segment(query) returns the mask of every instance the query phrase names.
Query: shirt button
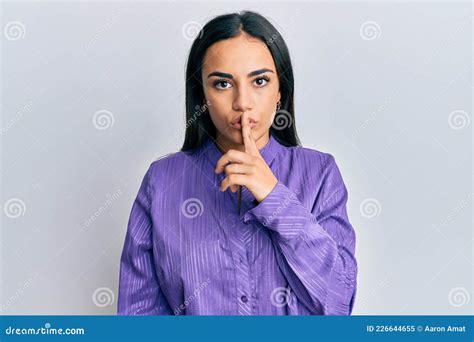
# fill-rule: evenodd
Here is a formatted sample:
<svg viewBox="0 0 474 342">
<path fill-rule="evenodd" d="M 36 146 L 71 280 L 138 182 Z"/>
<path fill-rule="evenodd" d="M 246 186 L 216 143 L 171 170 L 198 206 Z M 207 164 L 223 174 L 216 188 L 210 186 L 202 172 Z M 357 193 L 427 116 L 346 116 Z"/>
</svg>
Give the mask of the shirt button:
<svg viewBox="0 0 474 342">
<path fill-rule="evenodd" d="M 240 262 L 243 263 L 243 258 L 241 257 L 239 257 Z"/>
<path fill-rule="evenodd" d="M 244 301 L 244 303 L 248 301 L 248 300 L 247 296 L 243 295 L 244 296 L 240 296 L 242 297 L 240 298 L 243 303 Z"/>
</svg>

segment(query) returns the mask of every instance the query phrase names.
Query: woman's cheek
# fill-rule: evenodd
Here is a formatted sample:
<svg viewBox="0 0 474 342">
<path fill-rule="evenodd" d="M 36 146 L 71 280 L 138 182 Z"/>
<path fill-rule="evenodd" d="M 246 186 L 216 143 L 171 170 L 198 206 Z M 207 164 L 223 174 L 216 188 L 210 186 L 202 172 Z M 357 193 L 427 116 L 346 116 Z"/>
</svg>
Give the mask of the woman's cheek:
<svg viewBox="0 0 474 342">
<path fill-rule="evenodd" d="M 276 102 L 270 101 L 269 102 L 267 97 L 266 101 L 265 106 L 262 110 L 262 116 L 261 121 L 265 123 L 268 129 L 271 125 L 272 125 L 276 110 Z"/>
<path fill-rule="evenodd" d="M 210 112 L 211 118 L 215 126 L 221 131 L 227 126 L 227 120 L 228 120 L 225 115 L 225 112 L 217 107 L 216 109 L 215 105 L 212 110 L 212 112 Z"/>
<path fill-rule="evenodd" d="M 220 100 L 216 100 L 212 103 L 214 103 L 213 109 L 215 114 L 216 119 L 217 119 L 222 123 L 227 126 L 227 122 L 231 120 L 232 119 L 231 114 L 232 116 L 232 101 L 229 97 L 229 99 L 222 97 L 218 99 Z"/>
</svg>

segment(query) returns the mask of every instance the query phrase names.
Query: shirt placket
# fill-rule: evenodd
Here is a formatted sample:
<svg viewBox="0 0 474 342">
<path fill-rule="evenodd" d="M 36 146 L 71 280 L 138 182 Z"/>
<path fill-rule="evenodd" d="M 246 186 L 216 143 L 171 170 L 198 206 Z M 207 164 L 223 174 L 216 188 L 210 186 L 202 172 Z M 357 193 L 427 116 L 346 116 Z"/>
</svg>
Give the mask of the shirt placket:
<svg viewBox="0 0 474 342">
<path fill-rule="evenodd" d="M 240 315 L 252 315 L 254 307 L 251 284 L 249 262 L 247 254 L 246 241 L 248 228 L 237 216 L 232 219 L 232 230 L 231 228 L 232 236 L 232 248 L 234 260 L 237 284 L 236 285 L 237 291 L 238 313 Z"/>
</svg>

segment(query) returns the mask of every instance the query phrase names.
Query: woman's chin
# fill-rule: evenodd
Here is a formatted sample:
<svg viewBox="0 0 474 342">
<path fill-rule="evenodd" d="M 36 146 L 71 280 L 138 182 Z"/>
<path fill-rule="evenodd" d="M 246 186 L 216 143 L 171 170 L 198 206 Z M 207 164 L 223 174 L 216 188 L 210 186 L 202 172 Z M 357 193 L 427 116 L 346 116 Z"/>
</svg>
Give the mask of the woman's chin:
<svg viewBox="0 0 474 342">
<path fill-rule="evenodd" d="M 233 134 L 230 140 L 235 144 L 242 145 L 244 144 L 243 138 L 241 134 L 241 133 L 237 134 Z"/>
<path fill-rule="evenodd" d="M 222 137 L 225 137 L 225 139 L 235 145 L 244 145 L 244 141 L 242 136 L 242 132 L 240 129 L 230 128 L 232 129 L 226 131 L 225 134 L 222 134 Z M 257 132 L 253 130 L 251 132 L 253 137 L 255 141 L 259 138 L 258 132 Z"/>
</svg>

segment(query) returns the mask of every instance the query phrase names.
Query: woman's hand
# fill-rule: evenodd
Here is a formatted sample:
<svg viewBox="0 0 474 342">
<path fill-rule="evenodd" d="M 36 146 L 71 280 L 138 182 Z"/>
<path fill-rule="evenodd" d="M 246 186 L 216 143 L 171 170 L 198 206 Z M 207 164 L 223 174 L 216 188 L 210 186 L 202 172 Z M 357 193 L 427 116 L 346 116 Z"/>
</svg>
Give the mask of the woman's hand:
<svg viewBox="0 0 474 342">
<path fill-rule="evenodd" d="M 217 161 L 215 172 L 218 173 L 225 171 L 226 176 L 222 182 L 220 189 L 223 193 L 229 186 L 232 192 L 236 192 L 239 186 L 245 186 L 253 195 L 259 203 L 271 192 L 278 182 L 278 180 L 273 173 L 260 153 L 253 138 L 249 124 L 248 114 L 244 112 L 241 119 L 242 127 L 242 134 L 245 147 L 245 152 L 230 149 Z"/>
</svg>

